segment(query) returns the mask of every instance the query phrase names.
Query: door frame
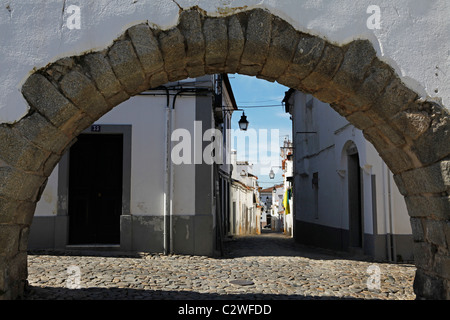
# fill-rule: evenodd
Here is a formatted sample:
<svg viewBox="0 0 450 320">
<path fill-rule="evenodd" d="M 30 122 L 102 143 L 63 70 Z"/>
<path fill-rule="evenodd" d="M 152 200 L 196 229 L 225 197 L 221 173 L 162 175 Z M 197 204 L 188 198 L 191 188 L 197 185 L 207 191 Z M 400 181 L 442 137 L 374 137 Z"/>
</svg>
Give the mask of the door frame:
<svg viewBox="0 0 450 320">
<path fill-rule="evenodd" d="M 131 187 L 131 146 L 132 126 L 130 125 L 93 124 L 93 125 L 83 131 L 81 134 L 122 134 L 123 138 L 123 144 L 122 193 L 122 210 L 121 215 L 130 215 Z M 69 215 L 68 209 L 69 209 L 68 201 L 70 201 L 69 196 L 69 170 L 70 148 L 62 157 L 59 163 L 58 170 L 58 201 L 57 216 L 63 216 L 68 217 Z M 69 227 L 67 223 L 66 230 L 65 245 L 68 245 L 69 233 Z"/>
<path fill-rule="evenodd" d="M 348 145 L 346 152 L 347 160 L 347 192 L 349 227 L 349 248 L 358 249 L 364 250 L 364 203 L 363 194 L 364 196 L 363 187 L 363 176 L 362 169 L 359 162 L 360 158 L 359 152 L 355 144 Z M 354 218 L 355 218 L 350 207 L 354 199 L 359 200 L 358 213 L 359 223 L 357 228 L 352 220 Z M 350 174 L 349 170 L 350 162 L 350 158 L 356 156 L 358 161 L 354 162 L 355 168 L 356 177 L 351 178 L 357 178 L 353 181 L 350 181 Z M 355 181 L 357 184 L 358 193 L 357 197 L 350 194 L 350 184 Z M 356 232 L 360 242 L 359 246 L 355 247 L 353 243 L 353 238 Z"/>
</svg>

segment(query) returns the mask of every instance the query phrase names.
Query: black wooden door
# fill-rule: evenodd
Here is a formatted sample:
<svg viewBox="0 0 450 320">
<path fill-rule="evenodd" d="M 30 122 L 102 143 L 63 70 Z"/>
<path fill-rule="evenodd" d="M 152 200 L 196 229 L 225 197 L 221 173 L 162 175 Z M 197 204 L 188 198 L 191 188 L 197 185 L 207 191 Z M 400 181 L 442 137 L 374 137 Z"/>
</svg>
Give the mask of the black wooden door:
<svg viewBox="0 0 450 320">
<path fill-rule="evenodd" d="M 361 169 L 359 165 L 359 158 L 358 153 L 348 156 L 348 178 L 349 210 L 349 216 L 350 246 L 356 248 L 362 248 L 363 244 L 363 224 L 362 201 Z"/>
<path fill-rule="evenodd" d="M 69 244 L 120 244 L 120 218 L 122 207 L 122 188 L 123 136 L 119 134 L 81 134 L 77 142 L 70 148 L 69 177 Z"/>
</svg>

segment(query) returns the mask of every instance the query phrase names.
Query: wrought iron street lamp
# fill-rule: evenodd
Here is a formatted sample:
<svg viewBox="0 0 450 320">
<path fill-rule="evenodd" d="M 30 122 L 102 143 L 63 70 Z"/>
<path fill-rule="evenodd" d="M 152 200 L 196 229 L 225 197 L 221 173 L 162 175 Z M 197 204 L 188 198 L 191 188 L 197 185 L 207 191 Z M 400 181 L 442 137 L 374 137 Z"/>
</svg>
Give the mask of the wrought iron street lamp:
<svg viewBox="0 0 450 320">
<path fill-rule="evenodd" d="M 270 179 L 274 179 L 275 175 L 275 174 L 272 168 L 274 167 L 281 168 L 283 167 L 280 166 L 272 166 L 270 171 L 269 173 L 269 177 Z"/>
<path fill-rule="evenodd" d="M 247 120 L 247 116 L 246 118 L 245 113 L 244 111 L 241 117 L 241 118 L 238 123 L 239 125 L 240 130 L 245 131 L 247 130 L 249 122 Z"/>
</svg>

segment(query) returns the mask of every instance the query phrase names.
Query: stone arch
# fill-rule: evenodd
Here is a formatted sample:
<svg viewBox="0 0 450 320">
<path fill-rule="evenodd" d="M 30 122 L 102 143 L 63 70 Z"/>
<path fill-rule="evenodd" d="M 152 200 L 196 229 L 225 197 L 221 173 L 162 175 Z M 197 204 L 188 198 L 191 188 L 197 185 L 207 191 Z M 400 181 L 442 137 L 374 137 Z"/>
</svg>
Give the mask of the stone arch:
<svg viewBox="0 0 450 320">
<path fill-rule="evenodd" d="M 30 75 L 22 87 L 22 93 L 30 106 L 28 114 L 15 123 L 0 125 L 0 254 L 0 298 L 15 298 L 22 293 L 27 276 L 27 238 L 35 207 L 48 177 L 64 153 L 73 143 L 80 132 L 115 106 L 141 91 L 181 79 L 220 72 L 245 74 L 280 83 L 310 94 L 327 103 L 364 133 L 365 137 L 372 143 L 395 176 L 396 182 L 407 203 L 413 229 L 416 265 L 415 290 L 418 298 L 450 298 L 450 229 L 448 221 L 450 217 L 450 166 L 449 113 L 445 108 L 435 103 L 420 99 L 417 93 L 407 87 L 391 67 L 378 58 L 370 42 L 366 40 L 356 40 L 343 45 L 334 44 L 324 39 L 297 31 L 287 22 L 263 9 L 255 9 L 219 17 L 208 17 L 200 9 L 181 10 L 177 26 L 167 30 L 159 30 L 144 23 L 131 27 L 107 49 L 59 59 Z"/>
</svg>

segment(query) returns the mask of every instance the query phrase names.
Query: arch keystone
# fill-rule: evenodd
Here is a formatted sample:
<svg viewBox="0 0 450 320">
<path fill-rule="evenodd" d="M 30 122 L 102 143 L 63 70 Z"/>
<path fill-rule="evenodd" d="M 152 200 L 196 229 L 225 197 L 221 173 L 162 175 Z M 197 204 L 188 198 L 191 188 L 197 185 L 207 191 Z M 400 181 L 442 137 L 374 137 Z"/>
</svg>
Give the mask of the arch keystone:
<svg viewBox="0 0 450 320">
<path fill-rule="evenodd" d="M 228 53 L 226 59 L 225 66 L 225 72 L 234 73 L 238 71 L 240 64 L 240 60 L 242 55 L 245 42 L 245 39 L 243 27 L 240 21 L 236 15 L 232 15 L 228 20 Z"/>
<path fill-rule="evenodd" d="M 203 30 L 205 41 L 205 58 L 206 72 L 211 73 L 220 73 L 225 71 L 225 63 L 227 58 L 228 50 L 228 31 L 227 22 L 225 18 L 206 18 L 203 25 Z"/>
<path fill-rule="evenodd" d="M 239 72 L 248 75 L 257 75 L 262 69 L 266 60 L 270 45 L 271 34 L 273 15 L 269 12 L 262 9 L 253 9 L 248 15 L 248 19 L 245 36 L 245 42 Z"/>
<path fill-rule="evenodd" d="M 186 46 L 186 60 L 187 58 L 186 69 L 189 77 L 194 78 L 205 74 L 204 64 L 205 46 L 205 42 L 203 34 L 202 21 L 200 13 L 196 10 L 188 10 L 186 11 L 182 11 L 180 15 L 180 19 L 178 27 L 180 30 L 185 40 Z"/>
</svg>

